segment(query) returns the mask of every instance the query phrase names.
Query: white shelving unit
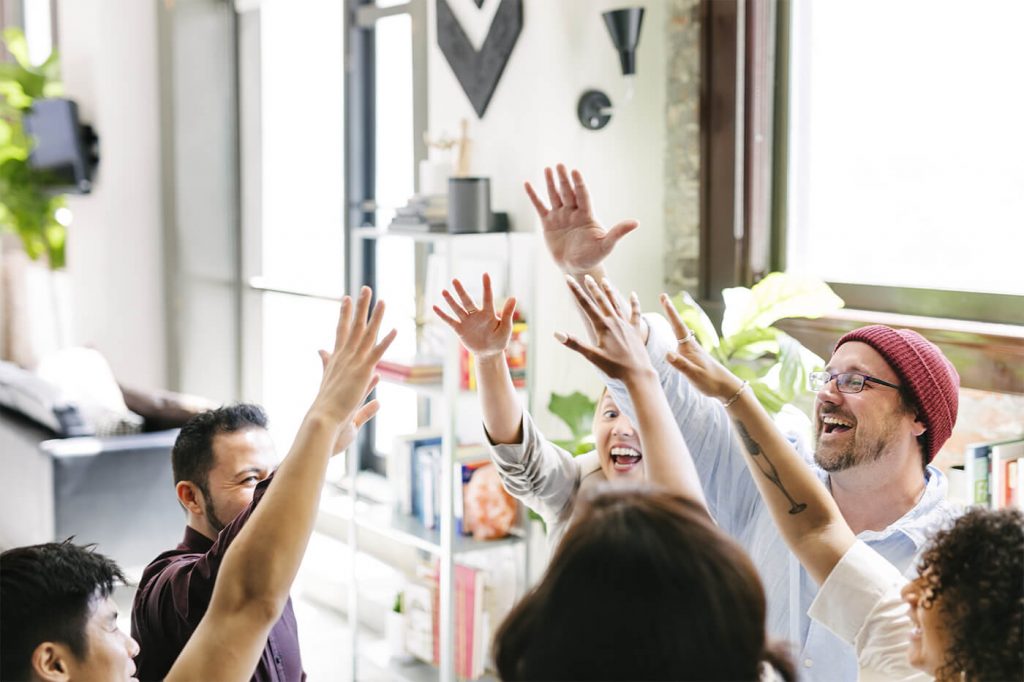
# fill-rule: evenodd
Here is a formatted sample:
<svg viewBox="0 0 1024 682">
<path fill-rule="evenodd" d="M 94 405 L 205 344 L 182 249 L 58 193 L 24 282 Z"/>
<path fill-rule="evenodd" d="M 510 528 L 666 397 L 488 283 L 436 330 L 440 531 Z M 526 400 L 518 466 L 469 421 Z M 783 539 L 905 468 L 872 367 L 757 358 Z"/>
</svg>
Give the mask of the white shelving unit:
<svg viewBox="0 0 1024 682">
<path fill-rule="evenodd" d="M 522 547 L 517 594 L 525 589 L 529 559 L 525 531 L 502 540 L 482 542 L 458 534 L 455 529 L 453 476 L 458 415 L 457 402 L 466 391 L 460 387 L 460 343 L 451 332 L 443 345 L 443 371 L 441 383 L 431 384 L 407 384 L 396 382 L 430 401 L 431 423 L 442 435 L 442 474 L 439 482 L 440 522 L 437 529 L 426 529 L 418 519 L 396 512 L 391 505 L 372 501 L 360 493 L 358 485 L 348 485 L 348 492 L 324 497 L 318 529 L 338 537 L 343 531 L 345 541 L 353 550 L 348 595 L 348 610 L 353 652 L 358 651 L 358 585 L 355 576 L 355 556 L 370 535 L 416 549 L 437 559 L 439 567 L 439 665 L 402 666 L 402 679 L 436 679 L 445 682 L 455 681 L 455 609 L 454 576 L 455 557 L 462 553 L 517 544 Z M 459 263 L 471 258 L 501 259 L 504 273 L 491 272 L 492 279 L 501 274 L 502 290 L 495 290 L 495 299 L 514 294 L 527 314 L 528 323 L 534 309 L 532 303 L 533 276 L 529 269 L 524 275 L 522 268 L 532 269 L 534 235 L 521 233 L 441 234 L 396 232 L 371 228 L 353 230 L 351 245 L 352 290 L 365 281 L 361 268 L 366 244 L 388 239 L 404 239 L 427 245 L 425 251 L 443 258 L 445 281 L 430 284 L 444 286 L 460 272 Z M 358 454 L 354 446 L 348 453 L 348 481 L 359 481 Z M 527 332 L 527 383 L 532 375 L 534 356 L 532 336 Z M 358 679 L 358 656 L 353 656 L 352 679 Z M 412 263 L 387 263 L 386 268 L 413 267 Z M 387 271 L 378 264 L 377 280 L 387 278 Z M 529 390 L 524 392 L 524 408 L 529 409 Z M 423 315 L 434 315 L 425 304 Z M 417 281 L 417 289 L 423 289 L 424 281 Z"/>
</svg>

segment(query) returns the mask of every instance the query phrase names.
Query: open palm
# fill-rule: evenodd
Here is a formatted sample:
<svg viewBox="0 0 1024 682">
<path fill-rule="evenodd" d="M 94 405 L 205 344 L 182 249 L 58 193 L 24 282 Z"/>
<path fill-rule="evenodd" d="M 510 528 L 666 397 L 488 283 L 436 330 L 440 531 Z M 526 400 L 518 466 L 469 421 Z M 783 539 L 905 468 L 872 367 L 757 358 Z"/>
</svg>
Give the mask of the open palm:
<svg viewBox="0 0 1024 682">
<path fill-rule="evenodd" d="M 514 298 L 508 298 L 500 315 L 496 314 L 493 301 L 493 294 L 489 275 L 485 273 L 483 277 L 483 300 L 479 308 L 458 279 L 454 279 L 451 284 L 458 296 L 458 300 L 446 289 L 441 292 L 454 317 L 448 314 L 438 306 L 433 306 L 434 312 L 456 332 L 466 349 L 479 358 L 503 353 L 509 344 L 512 331 L 512 320 L 516 303 Z"/>
<path fill-rule="evenodd" d="M 623 221 L 606 232 L 593 217 L 588 191 L 581 174 L 573 169 L 571 181 L 564 165 L 558 164 L 559 187 L 555 185 L 554 174 L 550 168 L 544 168 L 550 208 L 542 201 L 529 182 L 525 183 L 525 189 L 541 219 L 546 244 L 557 265 L 564 271 L 574 275 L 583 274 L 596 268 L 611 253 L 617 241 L 637 227 L 636 221 Z"/>
</svg>

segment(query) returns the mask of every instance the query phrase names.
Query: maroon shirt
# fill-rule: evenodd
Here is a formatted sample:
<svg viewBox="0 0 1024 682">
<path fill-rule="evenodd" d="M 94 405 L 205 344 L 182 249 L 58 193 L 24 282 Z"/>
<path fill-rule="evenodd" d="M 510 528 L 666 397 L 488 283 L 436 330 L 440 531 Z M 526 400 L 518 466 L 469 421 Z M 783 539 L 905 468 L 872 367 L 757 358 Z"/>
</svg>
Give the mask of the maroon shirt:
<svg viewBox="0 0 1024 682">
<path fill-rule="evenodd" d="M 163 680 L 205 613 L 210 602 L 216 578 L 226 550 L 241 530 L 265 492 L 272 479 L 272 475 L 257 485 L 252 503 L 219 533 L 217 540 L 213 541 L 190 527 L 186 527 L 184 538 L 177 548 L 163 553 L 148 565 L 143 573 L 132 609 L 132 636 L 140 644 L 140 654 L 135 658 L 139 680 Z M 296 681 L 305 679 L 300 656 L 297 626 L 290 598 L 279 620 L 271 630 L 252 679 L 258 682 Z"/>
</svg>

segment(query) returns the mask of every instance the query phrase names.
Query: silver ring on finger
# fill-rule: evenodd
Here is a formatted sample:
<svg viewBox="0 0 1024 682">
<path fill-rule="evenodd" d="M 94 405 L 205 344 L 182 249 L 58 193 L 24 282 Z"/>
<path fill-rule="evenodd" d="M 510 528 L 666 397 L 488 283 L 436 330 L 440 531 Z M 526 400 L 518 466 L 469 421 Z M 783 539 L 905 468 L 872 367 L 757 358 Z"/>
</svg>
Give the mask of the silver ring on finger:
<svg viewBox="0 0 1024 682">
<path fill-rule="evenodd" d="M 695 337 L 695 332 L 691 329 L 685 337 L 677 339 L 678 344 L 682 345 L 683 344 L 691 342 Z"/>
</svg>

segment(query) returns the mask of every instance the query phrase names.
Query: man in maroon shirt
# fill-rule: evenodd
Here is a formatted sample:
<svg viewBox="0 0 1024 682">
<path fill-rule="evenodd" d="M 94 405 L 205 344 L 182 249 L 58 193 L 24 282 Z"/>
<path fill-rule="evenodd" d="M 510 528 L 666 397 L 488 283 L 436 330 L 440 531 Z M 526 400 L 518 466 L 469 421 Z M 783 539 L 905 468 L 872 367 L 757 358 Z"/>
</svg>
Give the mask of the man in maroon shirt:
<svg viewBox="0 0 1024 682">
<path fill-rule="evenodd" d="M 268 486 L 277 458 L 268 432 L 266 415 L 259 406 L 239 403 L 195 416 L 182 428 L 171 453 L 177 496 L 188 517 L 183 541 L 175 549 L 162 553 L 144 570 L 132 611 L 132 633 L 142 650 L 136 661 L 140 680 L 163 680 L 207 610 L 224 553 L 242 528 L 252 511 L 254 490 Z M 263 682 L 304 679 L 295 616 L 290 598 L 280 618 L 271 631 L 252 680 Z"/>
</svg>

